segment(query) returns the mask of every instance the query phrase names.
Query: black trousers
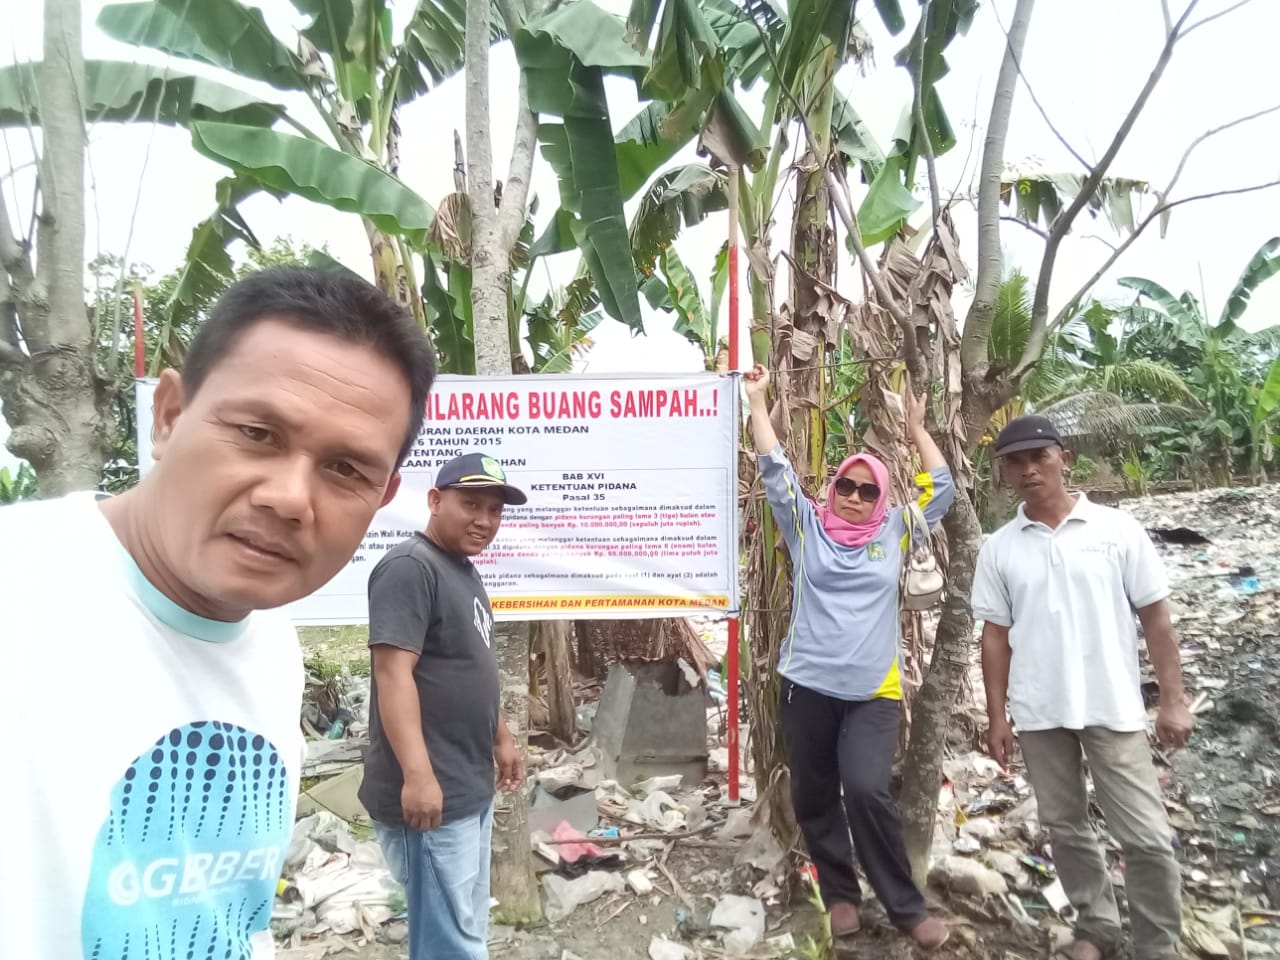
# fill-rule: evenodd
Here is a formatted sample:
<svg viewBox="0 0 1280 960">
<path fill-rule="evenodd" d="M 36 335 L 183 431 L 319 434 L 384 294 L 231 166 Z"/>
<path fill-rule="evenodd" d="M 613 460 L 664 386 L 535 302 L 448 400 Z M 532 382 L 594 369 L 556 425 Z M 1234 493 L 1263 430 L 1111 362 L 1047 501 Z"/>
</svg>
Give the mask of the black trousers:
<svg viewBox="0 0 1280 960">
<path fill-rule="evenodd" d="M 829 697 L 783 679 L 781 693 L 781 722 L 789 765 L 794 811 L 819 878 L 819 889 L 827 907 L 839 902 L 861 903 L 861 890 L 854 866 L 854 849 L 871 885 L 895 926 L 908 931 L 927 916 L 923 896 L 913 881 L 906 852 L 900 817 L 889 787 L 901 720 L 900 702 L 883 699 L 855 702 Z"/>
</svg>

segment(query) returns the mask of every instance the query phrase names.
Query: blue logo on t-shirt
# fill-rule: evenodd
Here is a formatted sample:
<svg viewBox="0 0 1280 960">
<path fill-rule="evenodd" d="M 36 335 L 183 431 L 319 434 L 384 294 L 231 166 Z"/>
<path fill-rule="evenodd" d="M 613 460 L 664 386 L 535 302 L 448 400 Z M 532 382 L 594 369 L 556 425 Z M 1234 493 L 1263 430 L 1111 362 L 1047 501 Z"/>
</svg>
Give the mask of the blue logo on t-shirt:
<svg viewBox="0 0 1280 960">
<path fill-rule="evenodd" d="M 286 769 L 275 747 L 264 737 L 235 725 L 215 721 L 194 723 L 171 730 L 132 763 L 112 790 L 110 812 L 97 837 L 83 909 L 81 940 L 85 960 L 187 960 L 191 958 L 249 960 L 251 934 L 268 928 L 274 893 L 291 833 L 291 797 Z"/>
</svg>

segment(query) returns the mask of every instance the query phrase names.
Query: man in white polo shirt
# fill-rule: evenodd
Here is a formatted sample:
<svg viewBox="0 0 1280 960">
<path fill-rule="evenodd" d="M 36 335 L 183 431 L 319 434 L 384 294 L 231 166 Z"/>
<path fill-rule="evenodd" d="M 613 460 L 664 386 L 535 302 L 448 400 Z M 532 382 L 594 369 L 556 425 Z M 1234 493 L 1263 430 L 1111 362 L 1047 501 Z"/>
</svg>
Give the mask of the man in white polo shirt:
<svg viewBox="0 0 1280 960">
<path fill-rule="evenodd" d="M 1171 828 L 1161 798 L 1146 734 L 1147 717 L 1141 693 L 1135 610 L 1161 692 L 1156 737 L 1169 749 L 1186 745 L 1194 723 L 1184 696 L 1179 655 L 1166 601 L 1169 590 L 1164 568 L 1146 532 L 1132 516 L 1068 492 L 1065 479 L 1072 458 L 1050 420 L 1029 415 L 1009 422 L 993 448 L 1005 479 L 1023 498 L 1016 518 L 997 531 L 980 550 L 972 595 L 974 617 L 983 620 L 982 661 L 988 704 L 990 754 L 1003 765 L 1013 758 L 1014 724 L 1063 886 L 1078 915 L 1074 941 L 1056 955 L 1071 960 L 1101 960 L 1121 945 L 1120 919 L 1108 872 L 1091 825 L 1083 761 L 1087 758 L 1098 802 L 1123 852 L 1135 955 L 1140 960 L 1175 960 L 1180 936 L 1180 881 Z"/>
</svg>

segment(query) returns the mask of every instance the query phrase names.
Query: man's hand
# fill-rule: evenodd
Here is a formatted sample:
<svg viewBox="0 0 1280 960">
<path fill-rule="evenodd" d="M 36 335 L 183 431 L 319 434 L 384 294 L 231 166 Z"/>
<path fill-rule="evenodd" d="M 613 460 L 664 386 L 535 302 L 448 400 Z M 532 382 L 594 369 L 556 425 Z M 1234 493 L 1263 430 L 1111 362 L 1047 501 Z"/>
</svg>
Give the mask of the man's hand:
<svg viewBox="0 0 1280 960">
<path fill-rule="evenodd" d="M 443 808 L 443 795 L 439 783 L 432 772 L 412 777 L 407 777 L 401 794 L 402 810 L 406 823 L 413 829 L 423 832 L 431 831 L 440 826 Z"/>
<path fill-rule="evenodd" d="M 989 718 L 989 727 L 987 735 L 988 754 L 1003 768 L 1007 769 L 1014 755 L 1014 736 L 1011 724 L 1007 718 L 1002 716 L 998 718 Z"/>
<path fill-rule="evenodd" d="M 751 370 L 747 371 L 743 374 L 744 388 L 749 399 L 758 396 L 763 398 L 770 382 L 770 375 L 768 369 L 762 364 L 756 363 Z"/>
<path fill-rule="evenodd" d="M 1162 695 L 1156 721 L 1156 736 L 1159 743 L 1166 749 L 1180 749 L 1186 746 L 1195 724 L 1195 718 L 1182 697 L 1171 698 L 1167 703 Z"/>
<path fill-rule="evenodd" d="M 502 792 L 510 792 L 518 788 L 523 784 L 524 776 L 523 764 L 519 749 L 512 736 L 504 727 L 500 732 L 494 748 L 494 757 L 497 768 L 497 785 Z"/>
</svg>

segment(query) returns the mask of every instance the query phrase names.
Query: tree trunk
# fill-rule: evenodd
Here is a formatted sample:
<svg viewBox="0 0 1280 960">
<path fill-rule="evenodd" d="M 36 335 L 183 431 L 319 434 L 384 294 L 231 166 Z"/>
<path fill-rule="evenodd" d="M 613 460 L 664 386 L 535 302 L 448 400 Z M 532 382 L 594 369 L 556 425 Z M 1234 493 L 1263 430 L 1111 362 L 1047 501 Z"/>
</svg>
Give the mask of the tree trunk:
<svg viewBox="0 0 1280 960">
<path fill-rule="evenodd" d="M 948 536 L 949 562 L 948 589 L 936 635 L 932 658 L 923 682 L 912 702 L 912 720 L 900 799 L 908 853 L 914 879 L 924 890 L 942 777 L 942 761 L 951 712 L 973 654 L 973 623 L 970 598 L 978 551 L 981 545 L 981 529 L 974 506 L 967 493 L 961 491 L 942 522 Z"/>
<path fill-rule="evenodd" d="M 95 370 L 94 339 L 84 299 L 84 63 L 81 42 L 81 8 L 79 0 L 45 0 L 44 57 L 38 78 L 43 140 L 39 177 L 41 204 L 36 236 L 37 264 L 33 275 L 28 251 L 19 246 L 0 198 L 0 393 L 6 418 L 13 428 L 6 445 L 13 454 L 29 461 L 38 475 L 42 496 L 56 496 L 73 490 L 97 488 L 101 474 L 104 444 L 102 421 L 103 385 Z"/>
<path fill-rule="evenodd" d="M 521 80 L 516 134 L 507 183 L 500 206 L 496 201 L 490 135 L 489 82 L 489 51 L 491 0 L 467 0 L 465 24 L 465 76 L 467 131 L 467 185 L 472 215 L 472 307 L 476 370 L 480 376 L 511 375 L 518 350 L 512 340 L 510 321 L 510 255 L 524 221 L 538 122 L 529 109 L 525 81 Z M 536 921 L 542 915 L 540 894 L 534 871 L 528 823 L 528 799 L 524 786 L 503 798 L 493 831 L 491 894 L 499 901 L 498 915 L 507 923 Z M 498 635 L 504 716 L 523 754 L 527 753 L 529 669 L 529 624 L 499 624 Z M 502 8 L 509 32 L 515 32 L 522 18 L 514 0 L 504 0 Z"/>
<path fill-rule="evenodd" d="M 537 921 L 542 915 L 538 885 L 533 869 L 531 842 L 528 824 L 528 800 L 526 788 L 522 785 L 518 790 L 497 796 L 492 841 L 491 870 L 491 895 L 498 900 L 495 917 L 502 923 L 512 925 Z M 503 715 L 523 755 L 527 754 L 528 730 L 528 688 L 529 623 L 496 623 L 499 665 L 503 683 L 502 696 Z"/>
<path fill-rule="evenodd" d="M 572 744 L 576 738 L 576 720 L 574 690 L 570 656 L 570 634 L 574 625 L 568 621 L 546 621 L 537 625 L 545 656 L 547 680 L 547 700 L 549 715 L 548 728 L 555 737 L 565 743 Z"/>
<path fill-rule="evenodd" d="M 508 323 L 508 300 L 511 278 L 508 250 L 503 249 L 495 218 L 475 215 L 473 207 L 472 298 L 476 372 L 482 375 L 510 375 L 513 371 L 514 344 L 510 342 Z"/>
<path fill-rule="evenodd" d="M 594 644 L 589 621 L 578 621 L 573 624 L 576 638 L 576 657 L 578 674 L 590 679 L 599 679 L 598 653 Z"/>
</svg>

